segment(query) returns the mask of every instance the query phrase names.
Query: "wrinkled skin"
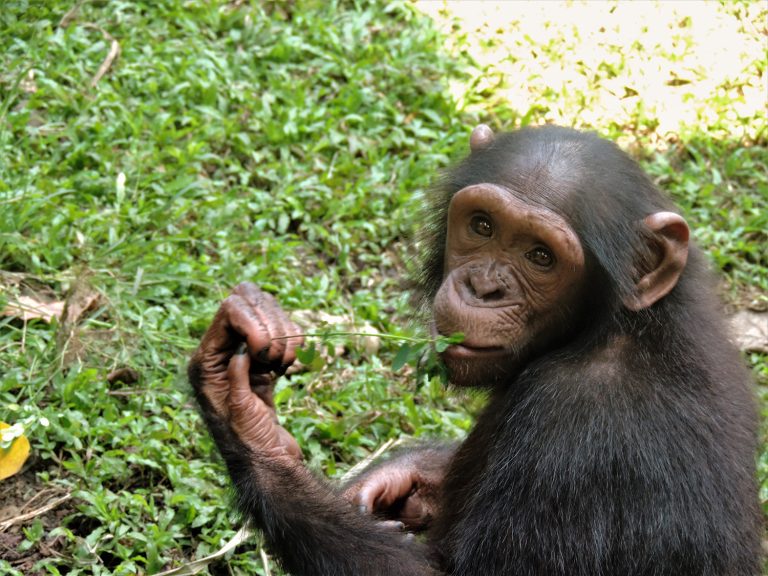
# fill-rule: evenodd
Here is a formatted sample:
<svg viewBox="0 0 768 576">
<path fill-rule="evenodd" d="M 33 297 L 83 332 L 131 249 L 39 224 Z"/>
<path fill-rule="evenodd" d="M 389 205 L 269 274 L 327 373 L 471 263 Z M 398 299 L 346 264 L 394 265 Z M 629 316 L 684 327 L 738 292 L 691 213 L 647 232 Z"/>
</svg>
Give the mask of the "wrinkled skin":
<svg viewBox="0 0 768 576">
<path fill-rule="evenodd" d="M 229 422 L 235 434 L 247 445 L 271 457 L 298 460 L 302 458 L 301 450 L 295 440 L 278 422 L 272 397 L 276 377 L 295 361 L 295 351 L 302 341 L 300 337 L 287 338 L 301 333 L 279 306 L 273 296 L 263 292 L 253 284 L 244 283 L 237 286 L 223 303 L 192 359 L 192 364 L 199 370 L 201 387 L 196 391 L 210 407 L 214 415 L 222 421 Z"/>
<path fill-rule="evenodd" d="M 242 283 L 225 299 L 190 363 L 200 372 L 197 380 L 205 385 L 197 388 L 199 400 L 210 407 L 209 417 L 228 423 L 239 440 L 265 457 L 292 466 L 300 463 L 302 454 L 296 440 L 280 425 L 275 412 L 273 390 L 277 376 L 285 371 L 296 359 L 296 349 L 302 342 L 299 329 L 288 317 L 272 296 L 251 283 Z M 386 519 L 378 525 L 396 529 L 407 528 L 414 531 L 426 529 L 436 513 L 439 487 L 443 479 L 444 467 L 451 452 L 429 448 L 422 451 L 415 451 L 381 466 L 375 474 L 365 473 L 343 491 L 344 498 L 355 507 Z"/>
<path fill-rule="evenodd" d="M 436 331 L 443 336 L 461 332 L 466 336 L 461 344 L 449 347 L 443 355 L 453 385 L 488 386 L 495 384 L 500 377 L 507 378 L 535 351 L 545 348 L 564 333 L 563 319 L 572 318 L 581 298 L 585 267 L 583 250 L 577 236 L 565 220 L 553 211 L 524 201 L 513 190 L 493 184 L 479 184 L 465 188 L 455 194 L 449 208 L 444 280 L 434 300 L 433 312 Z"/>
</svg>

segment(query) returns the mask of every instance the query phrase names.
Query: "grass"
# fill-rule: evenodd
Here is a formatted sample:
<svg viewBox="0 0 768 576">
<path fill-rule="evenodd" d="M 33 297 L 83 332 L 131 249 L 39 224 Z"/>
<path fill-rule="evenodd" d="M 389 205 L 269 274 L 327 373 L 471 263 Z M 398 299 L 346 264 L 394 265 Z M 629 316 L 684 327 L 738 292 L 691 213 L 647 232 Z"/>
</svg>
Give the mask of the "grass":
<svg viewBox="0 0 768 576">
<path fill-rule="evenodd" d="M 50 498 L 70 497 L 56 508 L 0 533 L 0 571 L 12 574 L 150 574 L 212 553 L 238 528 L 227 504 L 227 479 L 189 398 L 184 375 L 186 361 L 220 301 L 234 284 L 249 279 L 271 290 L 313 330 L 378 331 L 410 337 L 421 334 L 409 311 L 402 278 L 412 264 L 414 215 L 435 172 L 466 149 L 468 129 L 481 119 L 498 128 L 553 121 L 597 130 L 627 145 L 680 206 L 723 279 L 723 294 L 732 308 L 768 307 L 768 182 L 764 103 L 755 107 L 753 94 L 765 84 L 764 38 L 766 12 L 760 2 L 667 8 L 649 27 L 622 31 L 621 5 L 599 4 L 576 32 L 549 8 L 526 7 L 497 26 L 478 24 L 454 13 L 427 17 L 409 4 L 302 1 L 297 3 L 149 1 L 48 2 L 6 2 L 0 18 L 0 310 L 24 297 L 68 303 L 64 319 L 55 323 L 0 316 L 0 421 L 23 425 L 34 452 L 24 473 L 3 481 L 0 507 L 21 504 L 45 488 Z M 462 436 L 480 399 L 447 396 L 438 377 L 405 363 L 398 342 L 347 337 L 316 341 L 326 360 L 278 386 L 280 414 L 316 469 L 337 476 L 392 437 Z M 213 574 L 266 573 L 258 547 L 244 546 L 209 567 Z M 724 71 L 700 56 L 712 21 L 732 35 Z M 766 355 L 750 354 L 763 406 L 768 406 Z M 762 495 L 768 501 L 768 453 L 760 456 Z M 132 368 L 139 379 L 107 377 L 117 368 Z M 679 116 L 665 103 L 686 102 Z M 120 55 L 107 61 L 115 40 Z M 667 43 L 654 26 L 671 31 Z M 106 59 L 107 72 L 91 86 Z"/>
</svg>

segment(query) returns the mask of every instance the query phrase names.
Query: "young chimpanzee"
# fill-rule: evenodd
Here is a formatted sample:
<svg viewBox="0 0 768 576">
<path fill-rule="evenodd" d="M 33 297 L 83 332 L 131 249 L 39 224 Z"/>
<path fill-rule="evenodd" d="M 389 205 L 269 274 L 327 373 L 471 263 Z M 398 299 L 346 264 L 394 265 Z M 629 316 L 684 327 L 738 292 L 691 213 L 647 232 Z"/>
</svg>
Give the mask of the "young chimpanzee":
<svg viewBox="0 0 768 576">
<path fill-rule="evenodd" d="M 630 157 L 597 136 L 550 126 L 496 135 L 483 125 L 471 133 L 471 154 L 443 177 L 430 208 L 431 232 L 421 285 L 436 334 L 464 333 L 465 339 L 442 354 L 452 385 L 488 388 L 490 400 L 467 439 L 459 447 L 431 446 L 398 454 L 337 489 L 305 469 L 298 444 L 276 420 L 271 391 L 275 379 L 295 358 L 298 331 L 272 297 L 250 284 L 240 284 L 222 305 L 191 362 L 189 375 L 205 418 L 233 479 L 239 510 L 263 532 L 269 548 L 289 572 L 302 575 L 397 575 L 752 576 L 760 573 L 761 521 L 754 474 L 756 416 L 748 376 L 737 352 L 728 341 L 703 257 L 689 242 L 688 226 Z M 424 538 L 409 537 L 381 518 L 399 520 L 410 530 L 425 530 Z"/>
</svg>

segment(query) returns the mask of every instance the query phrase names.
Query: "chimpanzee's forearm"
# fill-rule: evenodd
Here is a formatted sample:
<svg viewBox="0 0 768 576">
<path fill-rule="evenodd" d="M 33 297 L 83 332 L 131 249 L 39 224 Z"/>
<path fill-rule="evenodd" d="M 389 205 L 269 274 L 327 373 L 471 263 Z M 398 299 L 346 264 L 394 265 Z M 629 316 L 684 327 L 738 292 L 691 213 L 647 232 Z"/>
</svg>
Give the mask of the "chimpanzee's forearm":
<svg viewBox="0 0 768 576">
<path fill-rule="evenodd" d="M 238 509 L 248 521 L 263 532 L 270 551 L 290 573 L 297 575 L 337 576 L 426 576 L 439 574 L 429 565 L 427 548 L 412 536 L 381 525 L 372 516 L 358 512 L 321 480 L 317 478 L 299 462 L 286 459 L 265 458 L 241 444 L 227 441 L 219 444 L 234 485 Z"/>
</svg>

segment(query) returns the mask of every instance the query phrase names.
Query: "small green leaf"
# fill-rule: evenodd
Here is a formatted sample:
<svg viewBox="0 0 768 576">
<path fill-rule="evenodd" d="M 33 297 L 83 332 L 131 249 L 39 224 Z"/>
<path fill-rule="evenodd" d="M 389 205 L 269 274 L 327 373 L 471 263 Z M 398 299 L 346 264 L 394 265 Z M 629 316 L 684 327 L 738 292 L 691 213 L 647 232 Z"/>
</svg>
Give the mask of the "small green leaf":
<svg viewBox="0 0 768 576">
<path fill-rule="evenodd" d="M 397 371 L 401 369 L 408 361 L 410 357 L 412 349 L 410 345 L 406 343 L 401 346 L 397 352 L 393 361 L 392 366 L 392 371 Z"/>
<path fill-rule="evenodd" d="M 439 354 L 446 350 L 449 346 L 453 344 L 457 344 L 463 342 L 465 337 L 463 333 L 458 332 L 452 334 L 448 337 L 439 336 L 435 341 L 435 349 Z"/>
<path fill-rule="evenodd" d="M 308 347 L 304 347 L 296 349 L 296 355 L 298 360 L 303 364 L 307 366 L 311 366 L 318 355 L 314 342 L 310 342 Z"/>
<path fill-rule="evenodd" d="M 312 371 L 318 371 L 325 366 L 325 361 L 323 357 L 318 353 L 317 353 L 313 359 L 309 366 Z"/>
<path fill-rule="evenodd" d="M 435 342 L 435 350 L 440 353 L 444 352 L 451 344 L 449 339 L 442 338 L 438 338 Z"/>
</svg>

